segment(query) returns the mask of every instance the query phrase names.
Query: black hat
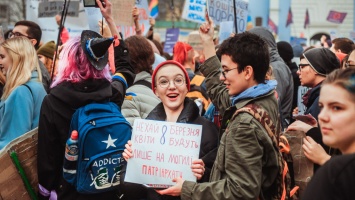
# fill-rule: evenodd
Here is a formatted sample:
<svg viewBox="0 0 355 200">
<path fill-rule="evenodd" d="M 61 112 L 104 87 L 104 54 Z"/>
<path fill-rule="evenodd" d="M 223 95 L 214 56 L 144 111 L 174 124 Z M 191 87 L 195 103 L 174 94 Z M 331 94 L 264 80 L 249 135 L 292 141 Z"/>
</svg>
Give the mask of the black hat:
<svg viewBox="0 0 355 200">
<path fill-rule="evenodd" d="M 108 49 L 112 43 L 113 42 L 113 38 L 104 38 L 99 34 L 93 31 L 89 30 L 84 30 L 81 35 L 81 46 L 91 64 L 98 70 L 102 70 L 108 63 Z"/>
<path fill-rule="evenodd" d="M 332 72 L 334 70 L 339 68 L 340 64 L 338 59 L 334 53 L 328 49 L 324 48 L 313 48 L 303 53 L 303 55 L 313 69 L 320 75 L 325 76 Z"/>
<path fill-rule="evenodd" d="M 289 43 L 284 41 L 281 41 L 277 43 L 277 46 L 278 52 L 283 60 L 286 62 L 291 61 L 294 56 L 292 47 Z"/>
</svg>

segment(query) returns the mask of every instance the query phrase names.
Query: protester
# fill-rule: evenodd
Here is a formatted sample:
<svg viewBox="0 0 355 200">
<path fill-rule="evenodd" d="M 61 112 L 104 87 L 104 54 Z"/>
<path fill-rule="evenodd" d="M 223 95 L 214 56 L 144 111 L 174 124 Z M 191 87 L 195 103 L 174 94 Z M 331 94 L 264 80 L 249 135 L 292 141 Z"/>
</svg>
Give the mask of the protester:
<svg viewBox="0 0 355 200">
<path fill-rule="evenodd" d="M 217 153 L 218 135 L 218 129 L 213 123 L 202 117 L 198 113 L 199 110 L 194 101 L 186 97 L 186 95 L 190 88 L 190 82 L 188 76 L 188 74 L 182 65 L 175 61 L 166 61 L 157 66 L 152 75 L 152 88 L 154 93 L 163 101 L 157 105 L 151 112 L 146 119 L 162 121 L 197 124 L 202 125 L 202 132 L 199 159 L 193 162 L 192 169 L 199 182 L 205 182 L 209 180 L 211 169 Z M 180 199 L 178 198 L 172 198 L 158 195 L 154 190 L 148 190 L 148 199 L 154 200 L 157 199 Z M 124 155 L 126 159 L 132 157 L 132 150 L 127 144 L 127 148 Z"/>
<path fill-rule="evenodd" d="M 122 106 L 122 113 L 123 115 L 132 126 L 135 119 L 145 119 L 148 115 L 156 106 L 160 101 L 158 97 L 154 94 L 151 88 L 152 78 L 152 65 L 155 59 L 153 51 L 148 41 L 144 36 L 135 35 L 127 38 L 125 42 L 130 53 L 131 63 L 135 71 L 136 75 L 133 85 L 127 89 L 127 93 L 133 93 L 131 96 L 127 96 Z"/>
<path fill-rule="evenodd" d="M 203 105 L 202 114 L 203 116 L 208 107 L 210 103 L 210 100 L 206 90 L 205 79 L 205 77 L 198 75 L 195 74 L 195 62 L 196 55 L 194 49 L 189 44 L 181 42 L 180 43 L 179 41 L 175 43 L 173 50 L 173 60 L 174 60 L 178 62 L 182 65 L 183 65 L 188 74 L 188 77 L 191 83 L 191 89 L 187 96 L 193 99 L 200 99 Z"/>
<path fill-rule="evenodd" d="M 333 73 L 329 74 L 322 84 L 320 93 L 319 104 L 322 109 L 318 117 L 320 127 L 322 131 L 323 142 L 327 145 L 333 148 L 338 148 L 344 155 L 331 158 L 324 166 L 322 166 L 312 178 L 305 191 L 302 199 L 307 200 L 320 199 L 325 200 L 336 199 L 349 200 L 354 198 L 355 192 L 353 184 L 355 179 L 355 175 L 354 171 L 355 165 L 355 125 L 354 121 L 355 115 L 355 69 L 351 68 L 350 69 L 340 70 L 335 70 Z"/>
<path fill-rule="evenodd" d="M 38 24 L 35 23 L 35 22 L 23 20 L 24 21 L 17 21 L 12 31 L 9 35 L 9 38 L 17 37 L 21 36 L 29 39 L 37 51 L 39 47 L 40 41 L 41 41 L 42 31 Z M 49 88 L 51 81 L 51 77 L 48 71 L 42 62 L 38 60 L 40 66 L 42 77 L 42 82 L 45 89 L 47 93 L 49 92 Z"/>
<path fill-rule="evenodd" d="M 112 38 L 108 39 L 102 39 L 101 35 L 92 31 L 83 31 L 80 37 L 75 37 L 66 42 L 61 53 L 61 58 L 59 62 L 58 72 L 56 80 L 52 83 L 50 92 L 43 101 L 38 133 L 38 151 L 37 160 L 39 188 L 39 195 L 40 199 L 77 199 L 118 199 L 121 195 L 118 191 L 114 191 L 96 194 L 91 194 L 87 195 L 78 193 L 75 188 L 63 179 L 63 162 L 65 145 L 68 135 L 71 118 L 76 109 L 92 102 L 104 102 L 108 101 L 115 102 L 118 106 L 122 105 L 127 87 L 133 84 L 134 76 L 134 71 L 130 64 L 129 56 L 129 52 L 124 42 L 119 35 L 111 13 L 112 4 L 107 0 L 102 1 L 96 0 L 103 16 L 106 20 L 114 37 L 114 46 L 116 73 L 112 78 L 112 83 L 109 69 L 107 66 L 108 61 L 107 54 L 107 50 L 112 42 Z M 100 48 L 88 51 L 93 47 L 85 45 L 87 44 L 100 44 Z M 103 57 L 98 59 L 93 58 L 105 53 Z M 105 3 L 105 8 L 101 5 Z"/>
<path fill-rule="evenodd" d="M 268 138 L 268 134 L 255 118 L 247 113 L 239 113 L 233 121 L 232 115 L 238 109 L 243 107 L 252 102 L 264 109 L 270 114 L 274 127 L 279 127 L 278 108 L 277 102 L 274 96 L 274 89 L 277 81 L 265 81 L 266 72 L 269 68 L 269 53 L 267 43 L 257 35 L 247 32 L 239 34 L 224 41 L 220 47 L 222 58 L 220 63 L 215 52 L 213 38 L 214 26 L 210 19 L 200 27 L 200 34 L 204 48 L 204 52 L 207 60 L 201 67 L 201 72 L 205 75 L 207 89 L 215 105 L 224 113 L 222 122 L 220 142 L 217 155 L 211 174 L 209 183 L 196 183 L 177 178 L 173 180 L 177 185 L 165 190 L 157 191 L 161 194 L 177 196 L 181 195 L 181 199 L 256 199 L 260 197 L 264 199 L 270 199 L 277 194 L 275 183 L 280 167 L 277 161 L 280 155 L 277 149 L 273 148 L 273 142 Z"/>
<path fill-rule="evenodd" d="M 343 37 L 341 38 L 336 38 L 332 40 L 332 45 L 330 49 L 333 53 L 338 53 L 349 54 L 354 48 L 354 42 L 348 38 Z"/>
<path fill-rule="evenodd" d="M 293 95 L 292 106 L 292 110 L 296 108 L 297 106 L 298 90 L 299 85 L 300 87 L 300 79 L 299 79 L 297 74 L 298 68 L 297 64 L 294 62 L 292 62 L 294 55 L 292 47 L 289 43 L 284 41 L 281 41 L 277 43 L 277 48 L 279 53 L 281 57 L 284 61 L 291 71 L 293 82 Z"/>
<path fill-rule="evenodd" d="M 68 30 L 63 26 L 62 29 L 60 36 L 59 46 L 60 45 L 62 45 L 68 41 L 70 37 Z M 61 20 L 61 15 L 57 14 L 55 17 L 56 22 L 58 26 L 60 26 Z"/>
<path fill-rule="evenodd" d="M 354 50 L 349 53 L 347 58 L 345 60 L 344 58 L 343 68 L 355 68 L 355 50 Z"/>
<path fill-rule="evenodd" d="M 0 44 L 0 64 L 3 68 L 4 75 L 6 76 L 6 81 L 0 103 L 0 150 L 8 144 L 12 140 L 37 127 L 39 122 L 41 104 L 46 93 L 41 82 L 41 71 L 38 64 L 38 61 L 36 52 L 30 41 L 24 37 L 17 37 L 15 38 L 11 38 Z"/>
<path fill-rule="evenodd" d="M 274 37 L 270 31 L 263 27 L 255 27 L 251 29 L 250 28 L 249 32 L 256 34 L 264 39 L 267 43 L 269 47 L 270 53 L 270 63 L 273 69 L 273 73 L 278 83 L 276 89 L 279 97 L 279 101 L 281 109 L 280 113 L 281 121 L 282 128 L 286 128 L 289 125 L 291 116 L 289 115 L 292 111 L 292 105 L 294 90 L 294 85 L 290 68 L 284 63 L 277 50 L 277 46 Z"/>
<path fill-rule="evenodd" d="M 44 65 L 50 74 L 52 73 L 53 61 L 54 54 L 55 52 L 56 46 L 54 41 L 49 41 L 40 47 L 37 51 L 38 57 L 39 59 Z"/>
<path fill-rule="evenodd" d="M 318 116 L 320 109 L 318 101 L 319 99 L 319 94 L 321 85 L 327 75 L 336 69 L 338 69 L 340 65 L 338 60 L 334 53 L 328 49 L 324 48 L 312 48 L 304 52 L 300 59 L 299 69 L 297 72 L 299 76 L 302 86 L 310 87 L 311 89 L 302 97 L 303 103 L 307 108 L 304 114 L 311 114 L 315 119 L 313 123 L 309 124 L 299 120 L 296 121 L 289 126 L 287 130 L 292 131 L 301 131 L 305 132 L 308 137 L 304 139 L 305 144 L 312 144 L 316 143 L 321 145 L 324 150 L 317 148 L 317 151 L 305 153 L 308 159 L 315 163 L 314 167 L 314 171 L 318 170 L 319 165 L 322 165 L 331 155 L 335 153 L 327 146 L 322 142 L 322 138 L 320 130 L 317 126 Z"/>
</svg>

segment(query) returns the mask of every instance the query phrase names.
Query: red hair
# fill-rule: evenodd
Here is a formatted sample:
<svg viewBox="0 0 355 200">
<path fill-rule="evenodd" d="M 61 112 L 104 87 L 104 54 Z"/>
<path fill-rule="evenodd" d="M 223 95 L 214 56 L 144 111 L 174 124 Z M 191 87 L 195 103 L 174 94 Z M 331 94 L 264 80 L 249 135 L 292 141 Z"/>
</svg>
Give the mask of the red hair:
<svg viewBox="0 0 355 200">
<path fill-rule="evenodd" d="M 190 50 L 194 50 L 193 49 L 189 44 L 182 42 L 176 42 L 176 43 L 173 50 L 173 60 L 176 61 L 182 65 L 184 65 L 184 63 L 190 59 L 194 59 L 193 58 L 189 58 L 188 53 Z"/>
</svg>

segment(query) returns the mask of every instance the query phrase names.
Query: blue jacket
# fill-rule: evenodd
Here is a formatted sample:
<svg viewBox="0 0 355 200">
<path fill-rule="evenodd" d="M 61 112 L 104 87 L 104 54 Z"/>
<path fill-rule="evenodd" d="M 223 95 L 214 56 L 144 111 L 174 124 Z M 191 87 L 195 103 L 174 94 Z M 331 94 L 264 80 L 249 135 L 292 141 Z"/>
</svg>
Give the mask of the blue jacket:
<svg viewBox="0 0 355 200">
<path fill-rule="evenodd" d="M 7 99 L 0 101 L 0 150 L 4 147 L 10 142 L 14 139 L 35 128 L 38 126 L 41 105 L 46 93 L 42 83 L 38 81 L 38 75 L 37 71 L 34 71 L 29 82 L 25 83 L 28 87 L 22 85 L 14 89 L 11 93 Z M 30 92 L 29 87 L 31 90 Z"/>
</svg>

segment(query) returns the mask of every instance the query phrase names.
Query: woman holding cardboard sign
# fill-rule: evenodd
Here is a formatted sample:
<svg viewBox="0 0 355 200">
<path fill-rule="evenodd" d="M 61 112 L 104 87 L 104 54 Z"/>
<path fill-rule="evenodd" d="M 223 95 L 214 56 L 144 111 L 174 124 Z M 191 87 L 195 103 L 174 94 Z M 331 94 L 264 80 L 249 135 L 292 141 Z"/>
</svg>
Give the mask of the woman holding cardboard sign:
<svg viewBox="0 0 355 200">
<path fill-rule="evenodd" d="M 193 161 L 191 168 L 194 174 L 197 178 L 199 182 L 205 182 L 209 180 L 209 175 L 216 156 L 216 152 L 218 140 L 218 131 L 216 126 L 211 122 L 199 115 L 199 110 L 196 104 L 186 96 L 190 88 L 190 83 L 187 72 L 182 65 L 174 61 L 165 61 L 156 67 L 152 76 L 152 91 L 163 101 L 153 109 L 146 119 L 173 122 L 197 124 L 202 125 L 201 147 L 199 157 L 200 159 Z M 148 199 L 180 199 L 180 197 L 162 196 L 157 193 L 153 190 L 148 190 Z M 126 146 L 125 152 L 123 155 L 126 160 L 133 156 L 131 147 L 132 143 L 130 141 Z"/>
</svg>

